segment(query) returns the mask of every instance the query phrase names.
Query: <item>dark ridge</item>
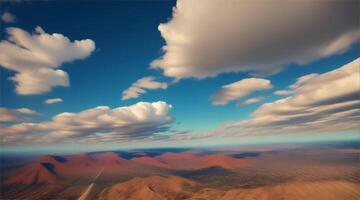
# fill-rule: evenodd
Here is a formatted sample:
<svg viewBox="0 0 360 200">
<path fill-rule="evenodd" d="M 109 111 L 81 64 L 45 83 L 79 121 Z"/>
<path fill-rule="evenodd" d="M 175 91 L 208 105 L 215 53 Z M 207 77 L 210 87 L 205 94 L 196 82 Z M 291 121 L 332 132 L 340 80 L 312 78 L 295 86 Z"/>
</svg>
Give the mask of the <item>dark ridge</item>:
<svg viewBox="0 0 360 200">
<path fill-rule="evenodd" d="M 146 149 L 140 150 L 145 153 L 146 153 L 147 156 L 153 157 L 158 156 L 165 153 L 180 153 L 185 152 L 190 150 L 192 149 L 186 148 L 158 148 L 154 149 Z"/>
<path fill-rule="evenodd" d="M 39 177 L 39 173 L 37 172 L 35 175 L 35 176 L 31 184 L 29 185 L 36 185 L 38 182 Z"/>
<path fill-rule="evenodd" d="M 57 175 L 57 173 L 55 171 L 55 166 L 53 164 L 49 163 L 41 163 L 41 165 L 51 173 L 55 175 Z"/>
<path fill-rule="evenodd" d="M 262 154 L 261 153 L 255 152 L 246 152 L 242 153 L 229 155 L 234 158 L 239 158 L 254 157 L 258 157 Z"/>
<path fill-rule="evenodd" d="M 67 162 L 67 159 L 65 157 L 59 156 L 52 156 L 55 160 L 61 163 L 63 163 Z"/>
<path fill-rule="evenodd" d="M 136 157 L 142 157 L 139 155 L 137 155 L 134 153 L 123 151 L 116 151 L 117 154 L 121 157 L 125 159 L 129 159 L 128 160 L 133 158 Z"/>
<path fill-rule="evenodd" d="M 171 153 L 178 153 L 185 152 L 191 150 L 188 148 L 157 148 L 153 149 L 138 149 L 130 151 L 126 151 L 122 150 L 111 151 L 117 154 L 121 157 L 129 160 L 133 158 L 139 157 L 143 157 L 144 155 L 139 155 L 139 152 L 144 152 L 146 157 L 147 156 L 153 157 L 158 156 L 162 154 L 170 152 Z M 97 154 L 109 152 L 109 151 L 95 151 L 97 152 L 93 152 L 87 153 L 90 155 L 97 155 Z"/>
<path fill-rule="evenodd" d="M 187 178 L 201 177 L 220 176 L 227 176 L 232 175 L 235 173 L 221 167 L 216 166 L 212 167 L 189 171 L 182 171 L 177 173 L 177 175 Z"/>
</svg>

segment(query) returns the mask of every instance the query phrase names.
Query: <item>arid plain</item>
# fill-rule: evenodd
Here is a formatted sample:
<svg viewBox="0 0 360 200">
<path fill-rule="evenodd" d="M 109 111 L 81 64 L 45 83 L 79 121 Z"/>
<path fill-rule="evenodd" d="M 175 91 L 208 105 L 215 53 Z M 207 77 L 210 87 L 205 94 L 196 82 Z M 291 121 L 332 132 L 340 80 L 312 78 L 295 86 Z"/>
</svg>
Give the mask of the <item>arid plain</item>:
<svg viewBox="0 0 360 200">
<path fill-rule="evenodd" d="M 289 146 L 281 145 L 279 146 L 214 149 L 159 149 L 132 151 L 117 151 L 86 153 L 71 155 L 48 155 L 15 161 L 10 159 L 3 161 L 3 170 L 1 199 L 61 199 L 138 200 L 167 200 L 184 199 L 203 200 L 207 199 L 226 200 L 272 200 L 276 199 L 297 200 L 355 200 L 360 199 L 360 165 L 359 158 L 360 152 L 357 147 L 338 147 L 330 145 L 295 145 Z"/>
</svg>

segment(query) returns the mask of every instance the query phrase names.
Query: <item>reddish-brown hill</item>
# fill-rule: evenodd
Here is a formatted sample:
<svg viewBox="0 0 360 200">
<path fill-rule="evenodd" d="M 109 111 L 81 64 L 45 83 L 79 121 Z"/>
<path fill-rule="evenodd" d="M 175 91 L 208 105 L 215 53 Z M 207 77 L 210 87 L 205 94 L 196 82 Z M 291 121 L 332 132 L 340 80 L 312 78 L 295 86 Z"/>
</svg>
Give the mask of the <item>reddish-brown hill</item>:
<svg viewBox="0 0 360 200">
<path fill-rule="evenodd" d="M 152 157 L 146 156 L 142 157 L 139 157 L 131 159 L 131 160 L 141 164 L 152 166 L 165 168 L 169 168 L 169 166 L 167 164 L 160 161 Z"/>
<path fill-rule="evenodd" d="M 6 176 L 5 184 L 28 184 L 49 183 L 53 183 L 57 181 L 62 177 L 72 177 L 81 176 L 87 174 L 93 175 L 97 173 L 102 169 L 105 168 L 111 173 L 116 172 L 122 172 L 130 169 L 130 165 L 131 161 L 119 157 L 116 153 L 110 152 L 105 153 L 100 153 L 95 155 L 83 154 L 79 154 L 63 157 L 59 156 L 47 155 L 43 156 L 38 160 L 33 163 L 19 169 L 11 173 Z"/>
<path fill-rule="evenodd" d="M 284 199 L 291 200 L 301 200 L 305 199 L 310 200 L 338 200 L 342 199 L 351 200 L 357 200 L 360 195 L 359 184 L 346 181 L 326 181 L 304 182 L 293 182 L 256 187 L 257 188 L 241 188 L 226 190 L 215 188 L 208 188 L 189 180 L 183 178 L 171 176 L 170 177 L 154 176 L 143 178 L 134 178 L 129 181 L 111 186 L 100 193 L 98 200 L 141 200 L 145 199 L 150 200 L 173 200 L 177 199 L 200 200 L 255 200 L 253 199 L 270 200 Z"/>
<path fill-rule="evenodd" d="M 100 194 L 100 200 L 141 200 L 145 199 L 150 200 L 165 200 L 184 199 L 189 196 L 190 193 L 186 192 L 187 190 L 191 190 L 191 188 L 197 184 L 189 180 L 180 177 L 170 176 L 167 177 L 163 176 L 151 176 L 144 178 L 134 178 L 129 181 L 123 183 L 117 184 L 106 190 Z"/>
<path fill-rule="evenodd" d="M 31 184 L 50 183 L 54 183 L 58 181 L 58 177 L 55 171 L 54 170 L 54 166 L 50 163 L 33 163 L 33 164 L 26 166 L 15 172 L 10 174 L 6 180 L 5 179 L 5 184 Z"/>
<path fill-rule="evenodd" d="M 80 154 L 62 157 L 60 156 L 47 155 L 42 157 L 37 161 L 31 164 L 19 169 L 8 175 L 5 183 L 12 184 L 27 184 L 48 183 L 52 183 L 64 177 L 70 177 L 74 178 L 89 174 L 91 176 L 104 169 L 103 175 L 111 176 L 126 173 L 136 173 L 138 174 L 146 171 L 150 173 L 152 169 L 149 166 L 160 168 L 183 170 L 191 170 L 218 166 L 227 169 L 232 169 L 241 167 L 247 165 L 250 161 L 247 159 L 238 159 L 223 155 L 218 154 L 208 155 L 198 155 L 190 153 L 167 153 L 154 157 L 147 156 L 135 158 L 128 160 L 123 158 L 116 153 L 112 152 L 103 152 L 105 153 L 87 154 Z"/>
<path fill-rule="evenodd" d="M 243 167 L 248 165 L 250 161 L 249 159 L 239 159 L 224 155 L 220 154 L 206 155 L 197 155 L 190 153 L 166 153 L 159 156 L 154 157 L 150 157 L 146 156 L 138 158 L 133 158 L 132 160 L 139 163 L 159 167 L 177 169 L 185 169 L 189 170 L 194 169 L 206 168 L 214 166 L 218 166 L 227 169 L 231 169 Z"/>
</svg>

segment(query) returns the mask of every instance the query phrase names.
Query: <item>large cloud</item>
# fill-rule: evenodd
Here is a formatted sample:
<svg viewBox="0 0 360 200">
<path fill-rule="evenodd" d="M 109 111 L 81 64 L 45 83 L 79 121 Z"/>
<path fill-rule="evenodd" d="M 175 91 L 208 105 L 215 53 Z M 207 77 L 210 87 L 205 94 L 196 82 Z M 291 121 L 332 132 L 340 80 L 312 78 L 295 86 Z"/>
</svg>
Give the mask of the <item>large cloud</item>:
<svg viewBox="0 0 360 200">
<path fill-rule="evenodd" d="M 228 103 L 230 101 L 236 100 L 244 97 L 255 91 L 267 89 L 269 89 L 273 87 L 270 81 L 265 79 L 253 78 L 249 78 L 247 79 L 243 79 L 239 81 L 226 85 L 222 86 L 222 88 L 211 97 L 213 100 L 213 105 L 224 105 Z"/>
<path fill-rule="evenodd" d="M 359 1 L 339 1 L 317 0 L 294 1 L 284 0 L 244 0 L 240 1 L 232 0 L 219 1 L 207 0 L 178 0 L 171 21 L 159 25 L 159 30 L 167 45 L 163 47 L 164 55 L 151 63 L 152 68 L 157 68 L 163 70 L 164 75 L 179 79 L 187 77 L 201 78 L 216 75 L 223 72 L 249 71 L 256 74 L 269 74 L 277 72 L 285 65 L 292 63 L 302 64 L 318 58 L 344 52 L 352 44 L 360 38 L 359 21 Z"/>
<path fill-rule="evenodd" d="M 21 95 L 38 94 L 50 91 L 54 86 L 69 86 L 68 74 L 60 69 L 54 69 L 59 67 L 64 63 L 88 57 L 95 48 L 95 42 L 89 39 L 81 40 L 76 40 L 72 42 L 66 37 L 58 33 L 51 34 L 45 33 L 43 29 L 37 26 L 35 33 L 31 34 L 19 28 L 7 28 L 8 38 L 0 42 L 0 65 L 7 69 L 17 72 L 17 74 L 10 79 L 16 82 L 16 92 Z"/>
<path fill-rule="evenodd" d="M 360 118 L 360 95 L 359 91 L 360 85 L 360 57 L 358 59 L 335 70 L 322 74 L 312 74 L 305 76 L 299 78 L 296 83 L 290 86 L 294 95 L 276 101 L 271 103 L 267 103 L 258 108 L 252 115 L 251 119 L 229 124 L 226 127 L 236 128 L 240 131 L 251 133 L 282 132 L 314 131 L 353 130 L 360 128 L 359 122 Z"/>
<path fill-rule="evenodd" d="M 11 109 L 5 108 L 0 108 L 0 122 L 6 122 L 23 121 L 27 121 L 31 120 L 30 118 L 26 117 L 23 116 L 25 115 L 34 115 L 39 114 L 39 113 L 35 111 L 28 108 Z"/>
<path fill-rule="evenodd" d="M 205 132 L 195 133 L 179 134 L 173 136 L 173 140 L 182 140 L 197 139 L 211 137 L 234 136 L 242 136 L 268 134 L 285 134 L 292 133 L 317 132 L 319 133 L 324 132 L 358 130 L 360 129 L 360 95 L 359 91 L 360 85 L 360 57 L 350 63 L 343 66 L 335 70 L 321 74 L 312 74 L 301 77 L 292 85 L 289 87 L 294 95 L 269 103 L 265 103 L 253 112 L 250 119 L 236 122 L 227 123 L 216 129 Z"/>
<path fill-rule="evenodd" d="M 168 115 L 172 105 L 160 101 L 155 103 L 142 102 L 126 107 L 119 107 L 112 109 L 106 106 L 100 106 L 77 113 L 62 113 L 55 116 L 51 121 L 38 123 L 22 123 L 10 126 L 5 126 L 1 127 L 2 131 L 2 136 L 6 145 L 26 143 L 43 143 L 80 142 L 93 140 L 95 142 L 110 141 L 114 142 L 119 141 L 125 141 L 148 138 L 159 132 L 168 131 L 166 125 L 172 122 L 173 118 Z"/>
<path fill-rule="evenodd" d="M 137 98 L 142 94 L 146 93 L 146 90 L 165 89 L 168 87 L 168 84 L 164 82 L 162 82 L 156 81 L 156 78 L 151 76 L 149 77 L 145 77 L 138 80 L 134 83 L 127 89 L 123 91 L 122 95 L 122 99 L 125 100 L 135 98 Z"/>
</svg>

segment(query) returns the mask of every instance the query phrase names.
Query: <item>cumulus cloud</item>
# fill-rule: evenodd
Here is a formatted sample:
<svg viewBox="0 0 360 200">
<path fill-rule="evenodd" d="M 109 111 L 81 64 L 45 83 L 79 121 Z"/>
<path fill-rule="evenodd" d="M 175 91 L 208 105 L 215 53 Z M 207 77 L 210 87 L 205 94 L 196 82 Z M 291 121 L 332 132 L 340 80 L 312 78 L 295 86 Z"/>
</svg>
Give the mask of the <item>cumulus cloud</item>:
<svg viewBox="0 0 360 200">
<path fill-rule="evenodd" d="M 256 103 L 261 101 L 265 98 L 261 96 L 260 96 L 258 97 L 251 98 L 237 104 L 237 106 L 242 106 Z"/>
<path fill-rule="evenodd" d="M 50 91 L 53 87 L 58 86 L 69 87 L 69 81 L 68 74 L 62 70 L 57 69 L 57 70 L 50 69 L 44 68 L 36 70 L 26 71 L 15 74 L 16 76 L 9 78 L 16 83 L 16 90 L 17 94 L 26 95 L 39 94 Z"/>
<path fill-rule="evenodd" d="M 239 99 L 244 97 L 252 93 L 253 92 L 261 90 L 269 89 L 273 87 L 270 81 L 265 79 L 253 78 L 248 78 L 226 85 L 222 86 L 222 88 L 211 97 L 213 101 L 213 105 L 224 105 L 231 101 Z"/>
<path fill-rule="evenodd" d="M 34 33 L 29 33 L 19 28 L 7 28 L 6 31 L 8 35 L 7 40 L 0 41 L 0 65 L 5 68 L 17 72 L 15 76 L 10 78 L 12 80 L 16 82 L 16 92 L 21 95 L 39 94 L 50 91 L 53 87 L 60 86 L 69 87 L 69 81 L 68 74 L 60 69 L 56 69 L 64 63 L 70 62 L 88 57 L 95 50 L 95 42 L 89 39 L 71 41 L 63 35 L 58 33 L 48 34 L 40 27 L 37 26 Z"/>
<path fill-rule="evenodd" d="M 17 17 L 13 14 L 8 11 L 5 11 L 1 16 L 1 21 L 5 23 L 13 23 L 17 21 Z"/>
<path fill-rule="evenodd" d="M 5 108 L 0 108 L 0 122 L 6 122 L 23 121 L 27 121 L 31 120 L 30 118 L 26 117 L 23 116 L 25 115 L 35 115 L 39 114 L 39 113 L 35 111 L 28 108 L 11 109 Z"/>
<path fill-rule="evenodd" d="M 165 89 L 168 87 L 168 84 L 164 82 L 162 82 L 156 81 L 156 78 L 151 76 L 149 77 L 145 77 L 138 80 L 134 83 L 127 89 L 122 93 L 122 99 L 125 100 L 135 98 L 137 98 L 142 94 L 146 93 L 146 90 Z"/>
<path fill-rule="evenodd" d="M 47 104 L 52 104 L 61 102 L 64 101 L 60 98 L 51 98 L 53 99 L 48 99 L 43 102 Z"/>
<path fill-rule="evenodd" d="M 338 1 L 316 0 L 295 1 L 283 0 L 252 0 L 238 1 L 228 0 L 224 1 L 202 0 L 178 0 L 171 19 L 168 23 L 160 24 L 158 28 L 166 43 L 163 47 L 164 55 L 151 63 L 152 68 L 161 69 L 164 75 L 178 79 L 189 77 L 203 78 L 225 72 L 236 72 L 243 71 L 261 75 L 276 73 L 289 63 L 303 64 L 319 58 L 344 52 L 360 38 L 358 1 Z"/>
<path fill-rule="evenodd" d="M 78 113 L 70 113 L 66 112 L 57 115 L 50 121 L 38 123 L 22 123 L 9 126 L 2 126 L 2 136 L 8 145 L 22 143 L 52 143 L 88 141 L 92 140 L 95 142 L 110 141 L 114 142 L 119 141 L 127 141 L 148 138 L 157 133 L 167 131 L 166 125 L 172 123 L 173 118 L 168 115 L 172 105 L 160 101 L 151 103 L 145 102 L 140 102 L 131 106 L 119 107 L 112 109 L 106 106 L 101 106 L 82 111 Z M 31 138 L 22 140 L 25 135 Z"/>
<path fill-rule="evenodd" d="M 335 70 L 322 74 L 312 74 L 298 78 L 297 82 L 290 86 L 294 93 L 293 95 L 276 101 L 271 103 L 265 103 L 255 111 L 250 119 L 228 124 L 228 128 L 243 132 L 252 133 L 283 132 L 320 131 L 355 130 L 360 128 L 359 124 L 360 116 L 360 92 L 359 94 L 360 82 L 359 74 L 360 68 L 360 57 L 350 63 L 343 66 Z"/>
</svg>

